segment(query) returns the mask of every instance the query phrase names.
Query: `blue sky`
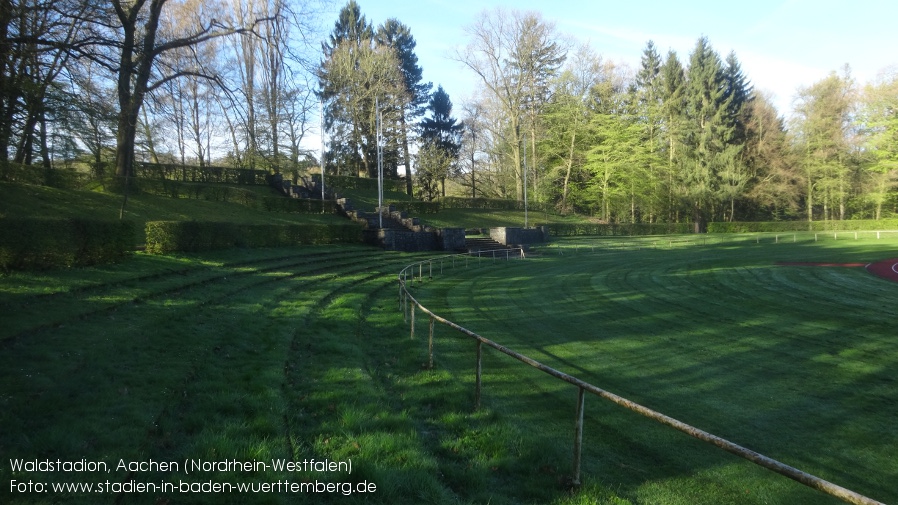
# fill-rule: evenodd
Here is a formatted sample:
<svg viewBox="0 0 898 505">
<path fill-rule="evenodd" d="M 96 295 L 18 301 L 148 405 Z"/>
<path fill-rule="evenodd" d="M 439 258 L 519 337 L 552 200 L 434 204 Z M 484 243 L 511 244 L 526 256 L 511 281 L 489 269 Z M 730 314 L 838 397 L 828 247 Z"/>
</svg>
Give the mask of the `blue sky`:
<svg viewBox="0 0 898 505">
<path fill-rule="evenodd" d="M 887 67 L 898 65 L 898 2 L 891 0 L 822 1 L 818 0 L 756 0 L 752 2 L 702 1 L 597 0 L 587 1 L 556 0 L 552 1 L 518 0 L 514 2 L 487 0 L 357 0 L 365 17 L 376 26 L 392 16 L 407 25 L 418 43 L 416 53 L 424 73 L 424 80 L 443 85 L 457 107 L 472 95 L 476 85 L 476 76 L 448 57 L 455 47 L 467 45 L 468 39 L 465 30 L 483 10 L 500 6 L 509 9 L 540 11 L 545 20 L 554 22 L 558 32 L 572 37 L 575 42 L 587 42 L 607 60 L 628 64 L 635 70 L 647 41 L 652 39 L 663 57 L 669 49 L 675 50 L 685 65 L 698 37 L 705 35 L 722 58 L 734 50 L 748 77 L 756 88 L 774 93 L 774 104 L 785 117 L 789 115 L 792 101 L 799 87 L 808 86 L 848 63 L 857 82 L 862 86 Z M 328 34 L 344 1 L 335 0 L 333 14 L 325 22 Z"/>
</svg>

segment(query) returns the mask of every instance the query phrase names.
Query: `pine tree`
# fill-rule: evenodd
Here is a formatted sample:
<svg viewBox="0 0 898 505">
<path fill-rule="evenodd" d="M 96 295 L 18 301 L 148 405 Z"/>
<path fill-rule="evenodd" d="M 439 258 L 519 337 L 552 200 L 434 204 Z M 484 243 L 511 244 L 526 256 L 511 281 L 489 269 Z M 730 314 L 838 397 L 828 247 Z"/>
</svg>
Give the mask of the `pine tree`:
<svg viewBox="0 0 898 505">
<path fill-rule="evenodd" d="M 640 68 L 636 75 L 636 94 L 635 98 L 636 116 L 642 124 L 645 147 L 643 161 L 649 164 L 644 167 L 644 175 L 648 180 L 644 181 L 649 189 L 643 194 L 644 200 L 648 204 L 647 212 L 649 221 L 653 220 L 657 211 L 655 204 L 658 198 L 659 181 L 662 175 L 660 172 L 662 168 L 657 161 L 662 148 L 661 132 L 664 117 L 662 107 L 663 92 L 662 61 L 653 41 L 649 40 L 644 50 Z M 631 219 L 635 217 L 635 209 L 631 204 Z"/>
<path fill-rule="evenodd" d="M 377 43 L 393 49 L 399 62 L 405 91 L 404 103 L 398 116 L 399 120 L 399 139 L 403 152 L 402 159 L 406 167 L 406 188 L 408 195 L 412 195 L 411 166 L 411 161 L 409 153 L 409 124 L 424 114 L 432 83 L 423 82 L 422 70 L 418 63 L 418 59 L 415 53 L 416 42 L 408 27 L 395 19 L 389 19 L 379 27 L 376 38 Z M 392 176 L 398 176 L 396 163 L 392 163 Z M 399 159 L 398 152 L 392 156 Z"/>
<path fill-rule="evenodd" d="M 747 139 L 746 134 L 747 124 L 749 120 L 748 115 L 751 109 L 748 107 L 752 99 L 752 89 L 743 73 L 735 53 L 731 52 L 727 57 L 724 72 L 725 87 L 724 100 L 726 107 L 726 116 L 723 121 L 732 129 L 727 142 L 727 157 L 721 167 L 720 178 L 720 196 L 722 200 L 729 202 L 729 211 L 727 215 L 729 221 L 734 221 L 736 208 L 735 201 L 742 196 L 748 183 L 748 176 L 745 170 L 743 151 Z"/>
<path fill-rule="evenodd" d="M 701 37 L 691 55 L 687 76 L 685 101 L 687 118 L 685 163 L 681 166 L 680 177 L 681 189 L 691 205 L 696 232 L 705 232 L 706 224 L 719 200 L 720 172 L 729 169 L 739 149 L 729 143 L 735 130 L 729 115 L 732 98 L 727 96 L 727 88 L 725 70 L 718 54 L 714 51 L 705 37 Z"/>
<path fill-rule="evenodd" d="M 373 28 L 362 13 L 359 4 L 354 0 L 350 0 L 341 10 L 335 23 L 334 28 L 327 41 L 322 43 L 322 49 L 325 59 L 330 58 L 334 50 L 344 41 L 352 41 L 357 45 L 361 45 L 367 41 L 370 42 L 374 36 Z"/>
<path fill-rule="evenodd" d="M 322 43 L 324 59 L 321 63 L 319 74 L 320 97 L 325 103 L 324 122 L 330 138 L 330 146 L 326 158 L 335 174 L 339 167 L 345 167 L 353 176 L 367 172 L 361 150 L 363 145 L 362 137 L 370 137 L 360 119 L 363 114 L 352 107 L 362 107 L 362 102 L 345 99 L 347 79 L 333 75 L 337 73 L 350 73 L 358 64 L 357 59 L 360 55 L 362 49 L 370 49 L 374 33 L 371 25 L 362 13 L 356 0 L 350 0 L 339 13 L 332 32 L 327 41 Z M 344 72 L 335 72 L 334 68 L 337 57 L 347 60 L 343 66 L 347 67 Z M 345 54 L 339 55 L 334 54 L 342 47 Z"/>
<path fill-rule="evenodd" d="M 686 84 L 685 71 L 675 52 L 670 50 L 661 69 L 662 109 L 666 140 L 667 162 L 667 180 L 668 220 L 672 222 L 678 221 L 678 214 L 675 190 L 675 180 L 676 168 L 683 162 L 686 118 L 685 119 L 686 104 L 685 100 Z"/>
<path fill-rule="evenodd" d="M 456 118 L 452 117 L 452 103 L 449 96 L 442 87 L 438 85 L 438 89 L 431 95 L 428 107 L 431 116 L 421 121 L 421 137 L 423 144 L 432 146 L 443 152 L 449 160 L 455 161 L 458 157 L 461 145 L 461 137 L 463 126 Z M 448 174 L 448 170 L 441 178 L 443 195 L 445 195 L 445 178 Z"/>
</svg>

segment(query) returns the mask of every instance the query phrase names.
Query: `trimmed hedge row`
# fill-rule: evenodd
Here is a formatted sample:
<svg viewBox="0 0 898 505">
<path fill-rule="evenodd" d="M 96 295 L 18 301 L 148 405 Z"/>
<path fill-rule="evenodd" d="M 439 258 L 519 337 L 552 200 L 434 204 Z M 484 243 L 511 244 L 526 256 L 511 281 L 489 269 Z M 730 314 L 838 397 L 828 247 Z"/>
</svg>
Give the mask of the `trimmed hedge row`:
<svg viewBox="0 0 898 505">
<path fill-rule="evenodd" d="M 319 213 L 333 213 L 335 208 L 335 202 L 305 199 L 297 199 L 280 196 L 264 196 L 252 191 L 214 183 L 189 183 L 167 180 L 158 180 L 140 179 L 135 182 L 140 192 L 173 198 L 183 198 L 201 199 L 209 201 L 237 203 L 248 207 L 272 212 Z"/>
<path fill-rule="evenodd" d="M 30 184 L 46 186 L 63 189 L 72 189 L 80 187 L 89 179 L 87 174 L 68 169 L 50 169 L 42 167 L 18 164 L 10 162 L 5 163 L 0 163 L 0 180 L 4 181 Z"/>
<path fill-rule="evenodd" d="M 362 242 L 362 227 L 355 224 L 330 225 L 326 224 L 266 225 L 241 224 L 224 222 L 170 221 L 152 221 L 146 223 L 146 252 L 160 254 L 177 251 L 186 252 L 194 252 L 237 247 L 274 247 L 304 244 L 356 243 Z"/>
<path fill-rule="evenodd" d="M 109 221 L 82 219 L 0 218 L 0 269 L 6 270 L 17 269 L 37 269 L 82 266 L 112 262 L 122 258 L 135 249 L 135 229 L 133 223 L 126 221 Z"/>
<path fill-rule="evenodd" d="M 406 212 L 413 215 L 426 214 L 434 214 L 439 212 L 441 207 L 440 202 L 390 202 L 389 204 L 399 211 Z"/>
<path fill-rule="evenodd" d="M 477 198 L 443 197 L 438 200 L 442 208 L 447 209 L 451 208 L 462 209 L 506 210 L 524 210 L 524 206 L 523 202 L 512 200 L 499 199 Z M 549 204 L 533 202 L 528 202 L 528 210 L 536 212 L 553 212 L 554 208 Z"/>
<path fill-rule="evenodd" d="M 164 179 L 137 179 L 135 183 L 138 190 L 143 193 L 174 198 L 187 198 L 221 202 L 232 202 L 251 207 L 258 206 L 259 195 L 255 192 L 215 183 L 198 183 L 182 182 Z"/>
<path fill-rule="evenodd" d="M 329 189 L 335 188 L 340 189 L 353 189 L 378 190 L 378 180 L 374 178 L 343 176 L 325 175 L 325 187 Z M 384 191 L 405 192 L 406 188 L 406 184 L 404 179 L 384 179 Z M 320 183 L 320 174 L 312 174 L 310 178 L 317 183 Z"/>
<path fill-rule="evenodd" d="M 708 223 L 708 233 L 750 233 L 773 232 L 791 232 L 808 231 L 812 232 L 831 231 L 864 231 L 893 230 L 898 229 L 898 219 L 885 219 L 881 220 L 848 220 L 810 221 L 750 222 L 734 222 Z"/>
<path fill-rule="evenodd" d="M 691 233 L 693 229 L 693 223 L 631 223 L 609 224 L 588 223 L 580 224 L 557 223 L 541 225 L 547 229 L 550 236 L 582 236 L 586 235 L 605 236 L 625 236 L 648 235 L 681 234 Z"/>
<path fill-rule="evenodd" d="M 765 233 L 788 232 L 859 231 L 898 230 L 898 219 L 877 220 L 815 221 L 739 222 L 716 222 L 708 224 L 708 233 Z M 545 224 L 550 236 L 579 236 L 583 235 L 606 236 L 689 234 L 695 232 L 693 223 L 623 223 L 619 224 Z"/>
<path fill-rule="evenodd" d="M 269 172 L 265 170 L 244 169 L 227 167 L 204 167 L 176 164 L 161 164 L 143 162 L 134 164 L 134 176 L 140 179 L 158 180 L 163 179 L 172 181 L 189 182 L 193 181 L 202 182 L 227 183 L 245 185 L 267 185 Z"/>
<path fill-rule="evenodd" d="M 335 201 L 331 200 L 324 200 L 302 199 L 282 197 L 262 197 L 262 209 L 272 212 L 285 212 L 308 213 L 318 214 L 323 213 L 333 214 L 335 211 Z"/>
</svg>

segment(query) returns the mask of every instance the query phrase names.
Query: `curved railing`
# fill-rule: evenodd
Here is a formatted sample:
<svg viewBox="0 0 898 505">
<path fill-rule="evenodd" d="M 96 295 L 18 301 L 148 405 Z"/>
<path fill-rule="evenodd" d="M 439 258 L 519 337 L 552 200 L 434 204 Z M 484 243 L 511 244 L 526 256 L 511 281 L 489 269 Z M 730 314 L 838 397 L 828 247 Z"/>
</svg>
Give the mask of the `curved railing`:
<svg viewBox="0 0 898 505">
<path fill-rule="evenodd" d="M 427 308 L 409 292 L 409 286 L 426 278 L 433 278 L 435 264 L 441 272 L 450 260 L 454 266 L 458 263 L 471 261 L 525 259 L 526 255 L 522 249 L 498 250 L 432 258 L 408 265 L 400 271 L 398 278 L 400 308 L 411 327 L 411 338 L 414 338 L 416 307 L 430 318 L 428 346 L 429 366 L 433 368 L 433 338 L 435 322 L 447 326 L 475 340 L 476 346 L 475 410 L 479 408 L 481 396 L 482 350 L 485 345 L 558 379 L 578 387 L 579 391 L 576 409 L 575 436 L 573 455 L 572 482 L 576 485 L 580 485 L 581 459 L 585 394 L 588 392 L 729 452 L 796 481 L 852 504 L 865 505 L 886 505 L 880 502 L 810 474 L 656 411 L 550 367 L 480 335 L 436 314 Z"/>
</svg>

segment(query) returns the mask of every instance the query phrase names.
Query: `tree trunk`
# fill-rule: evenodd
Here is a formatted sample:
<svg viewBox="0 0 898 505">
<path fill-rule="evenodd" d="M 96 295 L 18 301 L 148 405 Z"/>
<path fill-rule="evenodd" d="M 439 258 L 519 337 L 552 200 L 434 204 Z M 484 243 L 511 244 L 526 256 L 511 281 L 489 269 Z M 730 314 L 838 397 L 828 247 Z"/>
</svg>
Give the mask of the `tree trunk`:
<svg viewBox="0 0 898 505">
<path fill-rule="evenodd" d="M 523 201 L 524 191 L 521 152 L 521 143 L 520 126 L 518 120 L 513 118 L 512 121 L 512 130 L 514 133 L 514 138 L 512 144 L 512 155 L 514 166 L 515 176 L 516 198 L 519 202 Z"/>
<path fill-rule="evenodd" d="M 693 207 L 694 233 L 699 234 L 704 232 L 704 225 L 700 203 L 701 202 L 696 201 Z"/>
<path fill-rule="evenodd" d="M 569 150 L 569 154 L 566 166 L 566 171 L 563 183 L 562 204 L 562 209 L 566 211 L 567 209 L 567 199 L 569 188 L 569 182 L 572 170 L 572 166 L 575 144 L 576 132 L 572 133 L 571 142 Z"/>
<path fill-rule="evenodd" d="M 40 149 L 42 160 L 42 164 L 45 169 L 49 169 L 52 168 L 50 151 L 48 145 L 46 116 L 42 107 L 40 114 L 39 125 L 39 137 Z"/>
<path fill-rule="evenodd" d="M 401 129 L 403 148 L 403 153 L 406 169 L 406 191 L 408 196 L 412 196 L 413 194 L 411 160 L 409 152 L 407 129 L 407 125 L 404 110 L 400 117 Z"/>
<path fill-rule="evenodd" d="M 12 50 L 12 44 L 8 39 L 9 27 L 12 22 L 13 8 L 11 0 L 0 0 L 0 162 L 5 162 L 9 160 L 9 144 L 12 133 L 15 106 L 19 92 L 14 84 L 12 58 L 9 54 Z"/>
</svg>

